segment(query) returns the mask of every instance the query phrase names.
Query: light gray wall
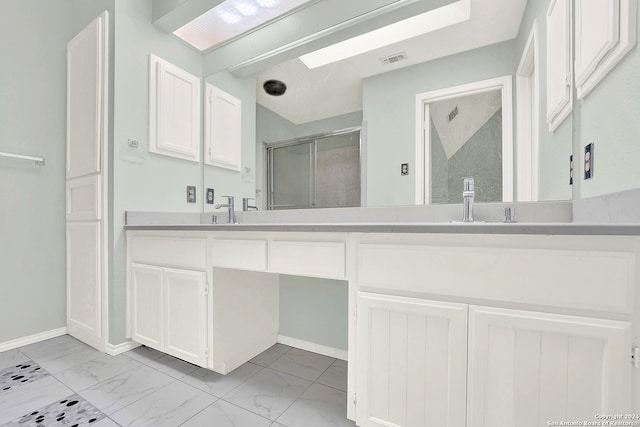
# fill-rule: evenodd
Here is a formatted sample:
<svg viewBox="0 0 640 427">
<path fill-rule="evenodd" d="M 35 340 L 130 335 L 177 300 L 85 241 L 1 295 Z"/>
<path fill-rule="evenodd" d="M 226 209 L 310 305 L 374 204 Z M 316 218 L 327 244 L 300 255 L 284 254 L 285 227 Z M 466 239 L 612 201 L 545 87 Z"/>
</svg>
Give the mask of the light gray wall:
<svg viewBox="0 0 640 427">
<path fill-rule="evenodd" d="M 0 343 L 65 326 L 65 155 L 66 133 L 66 46 L 72 35 L 72 2 L 68 0 L 49 2 L 37 0 L 14 0 L 0 2 L 0 49 L 3 59 L 0 69 L 0 151 L 44 157 L 46 166 L 37 166 L 32 162 L 10 159 L 0 159 L 0 326 Z"/>
<path fill-rule="evenodd" d="M 579 199 L 631 189 L 640 188 L 640 169 L 637 164 L 640 157 L 640 144 L 638 140 L 640 133 L 640 49 L 637 44 L 596 87 L 581 101 L 577 101 L 574 110 L 575 126 L 573 151 L 576 168 L 574 174 L 574 198 Z M 587 181 L 583 180 L 582 164 L 584 155 L 584 147 L 591 142 L 595 142 L 593 178 Z M 638 22 L 640 22 L 640 8 L 638 8 Z"/>
<path fill-rule="evenodd" d="M 256 95 L 255 91 L 256 81 L 256 75 L 242 78 L 237 78 L 227 71 L 223 71 L 206 77 L 207 82 L 241 100 L 242 106 L 242 120 L 241 137 L 242 141 L 241 156 L 241 172 L 213 166 L 204 165 L 204 188 L 214 188 L 215 194 L 215 203 L 227 203 L 221 196 L 228 195 L 235 196 L 236 209 L 241 210 L 243 197 L 255 198 L 256 174 L 256 153 L 255 146 L 256 124 Z M 212 204 L 204 204 L 204 212 L 214 211 Z M 220 211 L 220 215 L 224 216 L 224 212 Z"/>
<path fill-rule="evenodd" d="M 202 56 L 171 35 L 167 34 L 153 26 L 151 22 L 152 0 L 116 0 L 115 40 L 114 139 L 112 160 L 114 180 L 112 243 L 114 252 L 113 261 L 113 272 L 110 283 L 110 343 L 117 344 L 125 342 L 126 296 L 126 243 L 123 228 L 125 211 L 165 211 L 200 212 L 202 208 L 202 169 L 199 163 L 148 153 L 149 135 L 149 53 L 154 54 L 197 76 L 202 78 Z M 128 138 L 137 140 L 141 143 L 140 154 L 144 159 L 143 163 L 134 163 L 125 157 Z M 186 185 L 196 185 L 198 190 L 198 203 L 186 204 Z"/>
<path fill-rule="evenodd" d="M 348 283 L 344 281 L 294 276 L 280 275 L 280 334 L 289 337 L 347 351 L 348 345 Z"/>
<path fill-rule="evenodd" d="M 540 108 L 539 113 L 539 160 L 540 164 L 539 185 L 539 200 L 559 200 L 572 199 L 572 190 L 569 184 L 569 157 L 571 153 L 572 127 L 573 116 L 571 113 L 554 132 L 549 132 L 547 121 L 546 94 L 546 12 L 550 3 L 546 1 L 529 1 L 523 17 L 516 44 L 516 52 L 514 66 L 514 73 L 517 69 L 535 20 L 537 24 L 539 63 L 539 78 L 540 82 L 539 93 Z M 515 77 L 514 79 L 514 94 L 515 92 Z M 514 136 L 517 134 L 514 126 Z"/>
<path fill-rule="evenodd" d="M 415 203 L 415 143 L 416 139 L 415 110 L 415 96 L 420 93 L 513 74 L 515 59 L 515 41 L 509 41 L 420 64 L 368 78 L 363 81 L 363 119 L 367 124 L 367 206 L 410 205 Z M 400 171 L 401 163 L 409 163 L 409 176 L 401 176 Z"/>
</svg>

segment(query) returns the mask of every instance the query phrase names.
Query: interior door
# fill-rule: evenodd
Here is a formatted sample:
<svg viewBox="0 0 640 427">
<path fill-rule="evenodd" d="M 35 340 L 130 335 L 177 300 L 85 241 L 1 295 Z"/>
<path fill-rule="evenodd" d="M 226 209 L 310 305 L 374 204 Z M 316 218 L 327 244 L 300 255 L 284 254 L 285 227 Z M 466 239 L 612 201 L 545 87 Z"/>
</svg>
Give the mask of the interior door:
<svg viewBox="0 0 640 427">
<path fill-rule="evenodd" d="M 106 180 L 102 177 L 107 163 L 105 146 L 106 124 L 106 87 L 108 14 L 106 10 L 72 39 L 67 45 L 67 165 L 67 329 L 69 334 L 100 350 L 105 351 L 107 322 L 103 318 L 103 296 L 107 273 L 102 259 L 105 253 L 106 221 L 105 212 Z"/>
</svg>

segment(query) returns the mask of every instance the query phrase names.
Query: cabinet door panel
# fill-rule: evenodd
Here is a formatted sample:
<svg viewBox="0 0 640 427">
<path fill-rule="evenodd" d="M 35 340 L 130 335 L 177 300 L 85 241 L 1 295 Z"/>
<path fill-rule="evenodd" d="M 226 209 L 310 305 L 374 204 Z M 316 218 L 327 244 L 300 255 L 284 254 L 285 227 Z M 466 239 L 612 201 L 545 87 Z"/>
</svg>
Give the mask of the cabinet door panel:
<svg viewBox="0 0 640 427">
<path fill-rule="evenodd" d="M 96 341 L 91 341 L 91 345 L 98 345 L 99 341 L 102 336 L 101 313 L 101 243 L 100 234 L 102 225 L 98 222 L 88 222 L 86 223 L 67 223 L 67 320 L 69 329 L 75 334 L 79 334 L 84 340 L 94 336 Z"/>
<path fill-rule="evenodd" d="M 242 137 L 241 133 L 242 121 L 241 101 L 235 97 L 207 83 L 206 88 L 207 101 L 205 105 L 205 125 L 206 157 L 206 164 L 238 171 L 241 169 L 241 155 Z"/>
<path fill-rule="evenodd" d="M 467 305 L 461 304 L 443 303 L 411 298 L 372 294 L 360 292 L 358 299 L 358 381 L 357 392 L 358 398 L 357 419 L 360 426 L 396 425 L 401 426 L 465 426 Z"/>
<path fill-rule="evenodd" d="M 161 351 L 163 350 L 163 316 L 162 310 L 163 295 L 163 275 L 162 268 L 157 267 L 133 264 L 130 271 L 131 325 L 131 329 L 132 340 L 151 347 Z"/>
<path fill-rule="evenodd" d="M 630 323 L 623 322 L 483 307 L 470 307 L 468 427 L 488 426 L 537 426 L 548 421 L 578 420 L 594 420 L 594 414 L 623 413 L 630 410 L 630 364 L 626 356 L 630 348 Z"/>
<path fill-rule="evenodd" d="M 181 270 L 164 269 L 165 297 L 165 351 L 170 354 L 192 363 L 200 365 L 206 365 L 206 295 L 205 291 L 206 285 L 206 273 Z"/>
<path fill-rule="evenodd" d="M 571 5 L 570 0 L 552 0 L 547 15 L 547 119 L 550 131 L 554 131 L 567 116 L 572 108 L 571 59 Z"/>
</svg>

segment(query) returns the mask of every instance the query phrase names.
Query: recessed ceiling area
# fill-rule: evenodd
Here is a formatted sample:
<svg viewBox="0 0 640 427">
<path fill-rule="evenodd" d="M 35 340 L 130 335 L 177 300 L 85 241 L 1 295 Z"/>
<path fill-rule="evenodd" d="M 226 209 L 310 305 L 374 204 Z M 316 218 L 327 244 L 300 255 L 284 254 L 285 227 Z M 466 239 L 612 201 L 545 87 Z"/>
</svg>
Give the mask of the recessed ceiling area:
<svg viewBox="0 0 640 427">
<path fill-rule="evenodd" d="M 250 30 L 287 13 L 309 1 L 310 0 L 226 0 L 175 31 L 174 34 L 193 46 L 202 51 L 206 50 L 240 35 Z"/>
<path fill-rule="evenodd" d="M 295 124 L 299 124 L 362 110 L 362 79 L 375 75 L 516 38 L 528 0 L 463 0 L 457 3 L 470 3 L 470 18 L 461 22 L 344 59 L 311 69 L 304 65 L 298 57 L 260 71 L 257 80 L 257 102 Z M 268 96 L 262 89 L 262 83 L 271 79 L 283 81 L 287 86 L 287 92 L 279 97 Z M 394 57 L 400 53 L 404 54 L 404 60 L 383 62 L 383 58 Z"/>
</svg>

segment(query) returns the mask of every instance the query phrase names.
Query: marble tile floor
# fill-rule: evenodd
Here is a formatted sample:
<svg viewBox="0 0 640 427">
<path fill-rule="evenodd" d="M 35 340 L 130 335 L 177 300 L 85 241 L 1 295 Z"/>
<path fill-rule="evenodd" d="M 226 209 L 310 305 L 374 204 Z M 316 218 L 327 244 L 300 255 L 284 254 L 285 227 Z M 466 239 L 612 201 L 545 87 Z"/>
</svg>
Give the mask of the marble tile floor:
<svg viewBox="0 0 640 427">
<path fill-rule="evenodd" d="M 354 423 L 346 419 L 346 404 L 347 364 L 343 361 L 283 345 L 277 344 L 227 375 L 223 376 L 146 347 L 140 347 L 115 357 L 101 353 L 67 335 L 0 353 L 0 427 L 60 426 L 73 427 L 115 427 L 119 426 L 188 427 L 354 427 Z"/>
</svg>

